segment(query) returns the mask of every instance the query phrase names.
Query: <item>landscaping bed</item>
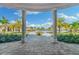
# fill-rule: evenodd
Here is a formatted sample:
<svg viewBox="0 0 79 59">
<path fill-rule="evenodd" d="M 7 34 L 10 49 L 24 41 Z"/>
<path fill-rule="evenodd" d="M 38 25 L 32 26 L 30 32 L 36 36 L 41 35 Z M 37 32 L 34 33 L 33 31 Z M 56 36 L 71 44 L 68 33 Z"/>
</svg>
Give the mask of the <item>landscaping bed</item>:
<svg viewBox="0 0 79 59">
<path fill-rule="evenodd" d="M 17 33 L 11 33 L 7 34 L 9 33 L 4 34 L 0 33 L 0 43 L 10 42 L 17 41 L 21 40 L 22 36 L 21 34 Z"/>
<path fill-rule="evenodd" d="M 79 34 L 58 34 L 57 38 L 59 42 L 60 41 L 68 43 L 74 43 L 79 44 Z"/>
</svg>

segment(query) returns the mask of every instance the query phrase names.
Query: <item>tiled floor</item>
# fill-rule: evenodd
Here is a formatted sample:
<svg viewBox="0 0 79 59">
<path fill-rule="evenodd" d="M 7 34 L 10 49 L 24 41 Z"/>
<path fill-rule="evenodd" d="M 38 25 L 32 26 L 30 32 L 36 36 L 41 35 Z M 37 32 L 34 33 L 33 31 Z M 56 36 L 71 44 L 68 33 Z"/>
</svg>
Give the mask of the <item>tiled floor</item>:
<svg viewBox="0 0 79 59">
<path fill-rule="evenodd" d="M 21 44 L 20 40 L 19 42 L 15 42 L 5 43 L 0 44 L 0 54 L 3 55 L 64 55 L 67 54 L 65 55 L 69 54 L 67 55 L 71 54 L 69 55 L 74 54 L 79 54 L 79 45 L 77 44 L 69 44 L 60 42 L 56 43 L 53 43 L 54 40 L 53 37 L 38 36 L 37 36 L 28 36 L 26 39 L 26 43 L 25 44 Z"/>
</svg>

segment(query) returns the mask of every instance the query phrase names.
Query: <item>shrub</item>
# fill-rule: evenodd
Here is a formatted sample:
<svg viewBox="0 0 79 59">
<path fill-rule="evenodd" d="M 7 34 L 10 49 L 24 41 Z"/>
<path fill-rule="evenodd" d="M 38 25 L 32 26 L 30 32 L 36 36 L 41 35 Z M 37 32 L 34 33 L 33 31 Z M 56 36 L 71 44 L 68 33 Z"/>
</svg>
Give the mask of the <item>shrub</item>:
<svg viewBox="0 0 79 59">
<path fill-rule="evenodd" d="M 22 36 L 23 35 L 17 34 L 0 34 L 0 43 L 10 42 L 17 41 L 21 40 Z"/>
<path fill-rule="evenodd" d="M 79 33 L 78 35 L 68 34 L 61 34 L 57 36 L 58 41 L 60 41 L 70 43 L 79 43 Z"/>
<path fill-rule="evenodd" d="M 10 33 L 0 33 L 0 43 L 11 42 L 16 41 L 20 41 L 22 38 L 22 34 L 20 33 L 12 32 Z M 26 38 L 28 35 L 29 34 L 26 34 Z"/>
<path fill-rule="evenodd" d="M 36 34 L 39 36 L 40 36 L 44 33 L 42 32 L 37 32 Z"/>
</svg>

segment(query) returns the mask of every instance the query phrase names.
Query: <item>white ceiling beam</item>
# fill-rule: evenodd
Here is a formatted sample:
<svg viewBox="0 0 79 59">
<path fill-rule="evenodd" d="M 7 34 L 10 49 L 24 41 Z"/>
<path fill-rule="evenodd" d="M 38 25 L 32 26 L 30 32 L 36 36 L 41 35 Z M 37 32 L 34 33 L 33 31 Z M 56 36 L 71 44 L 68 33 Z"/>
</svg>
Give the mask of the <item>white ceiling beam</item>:
<svg viewBox="0 0 79 59">
<path fill-rule="evenodd" d="M 22 9 L 24 10 L 35 11 L 46 11 L 57 8 L 63 8 L 61 9 L 65 8 L 77 5 L 79 5 L 78 3 L 0 3 L 0 7 L 1 6 L 9 8 L 14 8 L 23 10 Z"/>
</svg>

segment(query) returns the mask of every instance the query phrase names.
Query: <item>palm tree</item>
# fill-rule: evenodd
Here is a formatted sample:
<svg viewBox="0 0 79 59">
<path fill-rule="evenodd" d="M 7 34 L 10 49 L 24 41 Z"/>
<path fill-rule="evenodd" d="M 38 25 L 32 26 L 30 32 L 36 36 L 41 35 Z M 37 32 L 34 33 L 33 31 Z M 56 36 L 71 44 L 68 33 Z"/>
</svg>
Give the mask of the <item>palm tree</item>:
<svg viewBox="0 0 79 59">
<path fill-rule="evenodd" d="M 17 32 L 21 32 L 22 24 L 22 20 L 16 20 L 15 25 L 16 25 L 15 28 L 19 31 Z"/>
<path fill-rule="evenodd" d="M 63 25 L 64 18 L 58 18 L 57 21 L 57 25 L 59 33 L 61 32 L 61 29 Z"/>
<path fill-rule="evenodd" d="M 63 27 L 67 32 L 69 30 L 70 26 L 70 24 L 68 23 L 63 23 Z"/>
<path fill-rule="evenodd" d="M 73 22 L 71 26 L 74 32 L 74 33 L 78 31 L 79 26 L 79 22 L 75 21 L 77 22 Z"/>
<path fill-rule="evenodd" d="M 15 26 L 15 24 L 9 24 L 9 29 L 14 32 Z"/>
<path fill-rule="evenodd" d="M 0 20 L 0 21 L 4 27 L 5 31 L 9 30 L 8 29 L 8 23 L 9 23 L 7 19 L 5 18 L 7 17 L 2 16 L 2 20 Z"/>
</svg>

